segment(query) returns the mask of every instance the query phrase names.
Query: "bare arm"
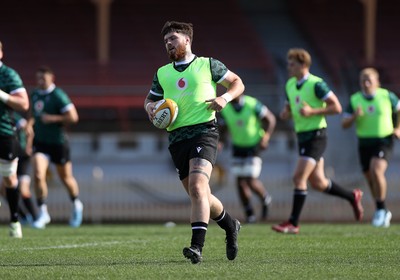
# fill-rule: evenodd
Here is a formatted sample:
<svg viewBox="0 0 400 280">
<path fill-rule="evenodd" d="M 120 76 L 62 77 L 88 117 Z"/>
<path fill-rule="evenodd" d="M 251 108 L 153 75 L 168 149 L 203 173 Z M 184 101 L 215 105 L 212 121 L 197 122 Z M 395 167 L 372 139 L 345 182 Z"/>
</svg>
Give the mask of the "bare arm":
<svg viewBox="0 0 400 280">
<path fill-rule="evenodd" d="M 227 76 L 226 77 L 220 84 L 226 88 L 228 90 L 224 94 L 215 98 L 204 101 L 206 102 L 210 102 L 208 108 L 213 110 L 218 111 L 222 110 L 226 105 L 227 103 L 241 95 L 244 91 L 245 88 L 243 83 L 240 77 L 236 74 L 230 71 L 229 71 Z"/>
<path fill-rule="evenodd" d="M 353 115 L 345 117 L 342 119 L 341 124 L 342 128 L 345 129 L 350 128 L 354 122 L 356 118 L 353 113 Z"/>
<path fill-rule="evenodd" d="M 11 94 L 8 94 L 0 90 L 0 100 L 14 110 L 19 111 L 27 111 L 29 108 L 29 100 L 27 92 L 24 90 Z"/>
<path fill-rule="evenodd" d="M 155 102 L 151 100 L 147 97 L 145 100 L 144 104 L 144 108 L 146 112 L 148 115 L 150 122 L 154 117 L 154 108 L 157 102 Z"/>
<path fill-rule="evenodd" d="M 331 93 L 325 101 L 327 106 L 325 107 L 313 108 L 310 106 L 305 102 L 303 102 L 303 106 L 300 110 L 300 114 L 305 117 L 307 117 L 315 115 L 329 115 L 340 114 L 342 111 L 342 107 L 336 95 L 332 92 Z"/>
<path fill-rule="evenodd" d="M 288 102 L 286 102 L 279 115 L 282 120 L 287 120 L 291 118 L 292 116 L 291 110 L 290 106 Z"/>
<path fill-rule="evenodd" d="M 25 124 L 22 128 L 24 130 L 26 137 L 26 141 L 25 152 L 29 155 L 33 154 L 32 153 L 32 150 L 34 134 L 33 127 L 34 119 L 28 119 Z"/>
<path fill-rule="evenodd" d="M 79 119 L 79 117 L 76 109 L 75 106 L 71 106 L 69 110 L 60 115 L 58 114 L 42 114 L 41 118 L 43 122 L 44 123 L 48 124 L 49 123 L 57 123 L 70 124 L 77 123 Z"/>
<path fill-rule="evenodd" d="M 265 131 L 265 133 L 261 141 L 260 145 L 262 149 L 266 149 L 268 147 L 269 141 L 273 132 L 274 132 L 276 125 L 276 118 L 274 114 L 269 110 L 268 109 L 267 113 L 263 119 L 263 124 Z"/>
<path fill-rule="evenodd" d="M 357 117 L 361 116 L 363 114 L 362 109 L 361 107 L 357 107 L 357 108 L 353 114 L 346 116 L 342 119 L 342 128 L 346 129 L 352 126 L 352 124 L 356 121 Z"/>
</svg>

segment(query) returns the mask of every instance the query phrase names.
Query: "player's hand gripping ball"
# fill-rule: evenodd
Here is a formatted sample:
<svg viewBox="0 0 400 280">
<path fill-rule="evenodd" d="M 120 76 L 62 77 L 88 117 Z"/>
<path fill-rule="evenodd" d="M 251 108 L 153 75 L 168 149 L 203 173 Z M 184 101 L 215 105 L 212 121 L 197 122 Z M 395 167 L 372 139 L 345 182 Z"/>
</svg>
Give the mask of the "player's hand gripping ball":
<svg viewBox="0 0 400 280">
<path fill-rule="evenodd" d="M 178 107 L 175 101 L 171 100 L 173 99 L 163 99 L 157 102 L 157 103 L 154 109 L 154 117 L 152 121 L 154 126 L 160 129 L 164 129 L 170 126 L 176 120 L 178 113 Z"/>
</svg>

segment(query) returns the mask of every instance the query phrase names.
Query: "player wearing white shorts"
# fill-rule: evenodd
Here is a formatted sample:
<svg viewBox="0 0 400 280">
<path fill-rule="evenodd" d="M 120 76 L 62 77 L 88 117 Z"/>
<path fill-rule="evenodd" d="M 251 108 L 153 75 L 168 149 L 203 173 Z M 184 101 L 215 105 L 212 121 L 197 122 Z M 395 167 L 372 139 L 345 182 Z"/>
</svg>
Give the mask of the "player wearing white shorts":
<svg viewBox="0 0 400 280">
<path fill-rule="evenodd" d="M 231 136 L 233 159 L 231 171 L 236 177 L 239 196 L 245 211 L 246 219 L 247 223 L 254 223 L 257 219 L 251 201 L 252 192 L 256 193 L 260 200 L 262 205 L 261 218 L 266 219 L 271 198 L 259 177 L 262 169 L 262 160 L 260 156 L 261 151 L 267 149 L 270 138 L 275 128 L 276 123 L 276 119 L 273 113 L 263 104 L 255 98 L 247 95 L 243 95 L 233 100 L 221 111 L 221 117 L 220 122 L 221 132 L 220 149 L 227 140 L 227 133 Z"/>
</svg>

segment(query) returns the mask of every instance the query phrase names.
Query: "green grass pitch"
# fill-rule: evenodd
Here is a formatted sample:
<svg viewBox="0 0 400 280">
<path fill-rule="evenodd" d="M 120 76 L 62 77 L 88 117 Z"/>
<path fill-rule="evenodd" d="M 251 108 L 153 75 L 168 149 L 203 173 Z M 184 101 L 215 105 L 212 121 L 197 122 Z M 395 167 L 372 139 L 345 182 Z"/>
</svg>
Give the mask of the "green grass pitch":
<svg viewBox="0 0 400 280">
<path fill-rule="evenodd" d="M 182 249 L 190 244 L 191 231 L 189 223 L 169 228 L 161 224 L 145 225 L 141 224 L 123 225 L 85 225 L 77 229 L 59 225 L 50 225 L 44 230 L 24 229 L 24 238 L 19 240 L 8 238 L 8 228 L 3 224 L 0 228 L 0 279 L 181 279 L 400 279 L 400 225 L 393 225 L 388 229 L 374 228 L 368 224 L 302 224 L 300 235 L 284 235 L 273 232 L 270 224 L 243 225 L 239 235 L 239 252 L 236 261 L 227 261 L 225 254 L 224 232 L 212 222 L 209 227 L 203 252 L 203 262 L 194 266 L 182 256 Z"/>
</svg>

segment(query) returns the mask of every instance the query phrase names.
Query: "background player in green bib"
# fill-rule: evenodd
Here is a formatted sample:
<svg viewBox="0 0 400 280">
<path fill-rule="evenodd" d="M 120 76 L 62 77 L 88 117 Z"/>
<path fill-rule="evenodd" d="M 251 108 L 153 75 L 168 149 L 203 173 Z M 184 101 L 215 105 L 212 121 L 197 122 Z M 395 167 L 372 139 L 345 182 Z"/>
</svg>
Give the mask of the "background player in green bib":
<svg viewBox="0 0 400 280">
<path fill-rule="evenodd" d="M 245 211 L 246 219 L 247 223 L 253 223 L 257 221 L 251 201 L 252 192 L 256 193 L 260 199 L 262 205 L 261 218 L 266 220 L 268 212 L 268 207 L 271 202 L 271 198 L 259 177 L 262 169 L 262 160 L 260 156 L 261 151 L 267 149 L 270 138 L 275 128 L 276 123 L 276 119 L 273 113 L 263 104 L 255 98 L 247 95 L 242 95 L 234 99 L 221 111 L 220 127 L 221 131 L 221 137 L 220 144 L 223 146 L 227 139 L 227 134 L 230 134 L 233 157 L 233 162 L 231 171 L 236 177 L 239 196 Z"/>
<path fill-rule="evenodd" d="M 0 148 L 0 176 L 2 176 L 2 185 L 6 190 L 6 195 L 10 211 L 10 226 L 9 233 L 11 237 L 22 238 L 22 231 L 20 222 L 18 220 L 18 210 L 19 196 L 17 172 L 19 145 L 14 128 L 14 123 L 12 115 L 12 111 L 27 111 L 29 107 L 29 100 L 28 95 L 21 79 L 17 72 L 2 63 L 3 53 L 3 47 L 0 41 Z"/>
<path fill-rule="evenodd" d="M 191 47 L 193 39 L 193 27 L 191 23 L 170 21 L 165 24 L 161 32 L 167 53 L 172 62 L 158 69 L 154 76 L 151 89 L 145 101 L 144 106 L 150 120 L 154 117 L 154 108 L 156 101 L 165 98 L 171 98 L 176 102 L 179 108 L 179 113 L 174 124 L 167 128 L 169 135 L 169 149 L 180 179 L 191 200 L 191 215 L 192 237 L 190 247 L 183 248 L 183 253 L 194 265 L 202 260 L 202 250 L 209 221 L 211 217 L 226 233 L 226 255 L 229 260 L 235 259 L 238 251 L 237 238 L 240 227 L 239 221 L 232 218 L 224 209 L 222 204 L 211 192 L 209 182 L 213 166 L 216 159 L 219 134 L 215 118 L 215 111 L 219 111 L 225 107 L 227 103 L 244 92 L 244 86 L 239 76 L 227 69 L 225 65 L 215 59 L 203 57 L 198 57 L 192 53 Z M 217 97 L 216 92 L 217 83 L 228 89 L 225 94 Z"/>
<path fill-rule="evenodd" d="M 299 157 L 293 177 L 294 191 L 292 210 L 289 220 L 277 225 L 272 226 L 272 229 L 280 233 L 287 233 L 296 234 L 300 231 L 298 224 L 301 211 L 305 202 L 307 191 L 307 183 L 316 190 L 348 200 L 352 206 L 356 220 L 361 220 L 363 215 L 363 208 L 361 204 L 362 195 L 362 191 L 358 189 L 353 190 L 353 192 L 344 189 L 334 182 L 326 177 L 324 171 L 324 158 L 322 157 L 327 144 L 326 130 L 327 124 L 325 116 L 341 113 L 342 108 L 336 95 L 331 91 L 326 83 L 320 78 L 310 73 L 309 69 L 311 65 L 311 57 L 305 49 L 295 49 L 288 50 L 287 59 L 287 64 L 289 79 L 286 84 L 286 91 L 287 101 L 280 115 L 283 120 L 293 119 L 294 127 L 297 137 Z"/>
<path fill-rule="evenodd" d="M 360 73 L 359 79 L 361 90 L 351 95 L 349 104 L 343 116 L 342 123 L 342 128 L 350 128 L 354 122 L 356 128 L 356 132 L 358 139 L 358 146 L 359 158 L 363 173 L 366 179 L 376 204 L 376 209 L 372 221 L 372 225 L 378 227 L 389 227 L 392 215 L 390 211 L 386 208 L 385 201 L 387 194 L 387 183 L 385 175 L 388 166 L 388 162 L 393 151 L 393 136 L 400 137 L 399 116 L 395 118 L 397 122 L 395 129 L 392 117 L 395 112 L 397 115 L 400 110 L 400 105 L 398 97 L 392 92 L 380 87 L 379 75 L 376 69 L 372 68 L 365 68 Z"/>
<path fill-rule="evenodd" d="M 73 175 L 73 171 L 68 140 L 64 126 L 78 122 L 78 114 L 74 105 L 65 92 L 54 84 L 54 73 L 49 67 L 40 67 L 36 74 L 38 87 L 31 92 L 32 118 L 30 122 L 33 127 L 34 133 L 32 163 L 34 178 L 34 186 L 39 209 L 39 218 L 35 223 L 35 227 L 42 228 L 51 221 L 45 203 L 48 193 L 46 178 L 46 173 L 50 163 L 55 164 L 58 175 L 68 192 L 72 203 L 72 211 L 69 223 L 73 227 L 80 227 L 82 220 L 82 215 L 83 207 L 82 203 L 79 199 L 79 187 Z"/>
</svg>

